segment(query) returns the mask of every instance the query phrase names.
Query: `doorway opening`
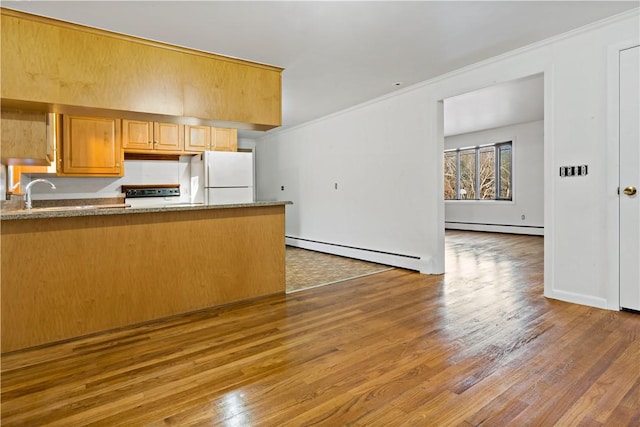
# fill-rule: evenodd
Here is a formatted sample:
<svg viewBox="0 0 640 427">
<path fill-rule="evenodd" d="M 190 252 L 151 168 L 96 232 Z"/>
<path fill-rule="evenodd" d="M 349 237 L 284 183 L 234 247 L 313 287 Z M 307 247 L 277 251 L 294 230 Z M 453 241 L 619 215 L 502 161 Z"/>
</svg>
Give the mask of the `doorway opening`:
<svg viewBox="0 0 640 427">
<path fill-rule="evenodd" d="M 544 74 L 540 73 L 443 99 L 444 175 L 445 272 L 458 272 L 465 267 L 459 258 L 460 246 L 467 240 L 471 250 L 466 252 L 471 258 L 464 262 L 479 268 L 477 263 L 483 257 L 477 255 L 489 246 L 504 245 L 504 250 L 517 239 L 508 239 L 514 235 L 538 236 L 530 240 L 522 238 L 519 244 L 529 244 L 541 251 L 544 232 Z M 504 240 L 497 235 L 482 237 L 480 232 L 503 233 Z M 541 285 L 544 271 L 543 262 L 539 262 Z M 507 251 L 497 256 L 509 256 Z"/>
<path fill-rule="evenodd" d="M 444 135 L 445 229 L 452 229 L 540 235 L 544 235 L 544 89 L 543 74 L 538 74 L 524 78 L 499 84 L 453 97 L 444 99 Z"/>
</svg>

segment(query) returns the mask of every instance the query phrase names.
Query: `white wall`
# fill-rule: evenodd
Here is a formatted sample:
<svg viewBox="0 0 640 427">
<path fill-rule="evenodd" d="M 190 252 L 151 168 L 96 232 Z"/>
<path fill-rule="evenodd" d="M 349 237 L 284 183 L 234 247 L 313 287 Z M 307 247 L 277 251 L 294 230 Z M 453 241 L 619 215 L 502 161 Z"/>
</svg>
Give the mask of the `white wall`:
<svg viewBox="0 0 640 427">
<path fill-rule="evenodd" d="M 89 198 L 109 198 L 122 196 L 121 185 L 164 184 L 180 184 L 181 192 L 179 202 L 186 203 L 190 202 L 190 162 L 193 156 L 181 156 L 179 161 L 139 160 L 125 160 L 125 173 L 123 177 L 117 178 L 102 177 L 98 178 L 58 177 L 53 174 L 38 174 L 26 175 L 22 182 L 25 186 L 31 179 L 44 178 L 56 184 L 56 190 L 51 190 L 47 184 L 35 185 L 32 189 L 32 196 L 34 200 L 80 199 Z M 249 138 L 239 138 L 238 148 L 255 150 L 256 140 Z"/>
<path fill-rule="evenodd" d="M 477 89 L 543 72 L 545 81 L 544 159 L 545 296 L 594 306 L 614 308 L 617 298 L 612 292 L 615 287 L 606 282 L 613 267 L 607 261 L 609 233 L 613 233 L 606 215 L 611 189 L 606 184 L 612 171 L 607 171 L 608 100 L 607 51 L 612 45 L 639 40 L 640 18 L 635 11 L 463 69 L 293 129 L 268 134 L 258 142 L 258 194 L 260 198 L 289 199 L 296 203 L 287 210 L 287 234 L 306 239 L 421 257 L 416 266 L 424 273 L 444 272 L 444 216 L 442 156 L 444 145 L 442 133 L 441 100 Z M 572 179 L 558 177 L 558 166 L 588 163 L 589 176 Z M 376 258 L 375 253 L 357 251 L 365 259 Z M 339 190 L 333 190 L 333 182 L 339 183 Z M 324 250 L 334 250 L 332 246 L 324 245 Z"/>
<path fill-rule="evenodd" d="M 456 229 L 542 235 L 544 220 L 544 179 L 543 175 L 544 163 L 544 121 L 536 121 L 527 123 L 445 137 L 445 149 L 451 149 L 509 141 L 513 142 L 512 201 L 445 201 L 445 228 Z"/>
<path fill-rule="evenodd" d="M 392 97 L 298 129 L 263 138 L 257 143 L 258 175 L 258 196 L 262 199 L 292 200 L 294 204 L 287 207 L 286 230 L 287 236 L 340 245 L 329 248 L 310 242 L 288 240 L 289 244 L 329 251 L 374 261 L 390 263 L 389 257 L 394 257 L 394 264 L 426 272 L 436 272 L 442 268 L 433 263 L 432 256 L 438 253 L 438 235 L 444 233 L 434 228 L 429 220 L 436 215 L 437 204 L 430 201 L 442 196 L 441 189 L 428 184 L 438 179 L 436 169 L 424 167 L 426 158 L 439 158 L 436 144 L 427 144 L 425 134 L 429 129 L 426 121 L 435 107 L 423 102 L 421 94 L 415 90 L 400 97 Z M 397 254 L 393 256 L 372 251 L 380 251 Z M 343 246 L 360 248 L 365 250 L 348 249 Z"/>
<path fill-rule="evenodd" d="M 93 178 L 59 177 L 52 175 L 33 174 L 30 178 L 43 177 L 56 184 L 56 190 L 51 190 L 47 184 L 37 184 L 32 187 L 32 199 L 39 200 L 77 199 L 90 198 L 108 198 L 122 196 L 121 186 L 127 184 L 131 185 L 150 184 L 180 184 L 181 193 L 180 202 L 189 202 L 190 190 L 190 162 L 191 156 L 184 156 L 178 161 L 125 160 L 125 176 L 118 178 Z M 28 183 L 29 179 L 22 181 L 23 185 Z"/>
</svg>

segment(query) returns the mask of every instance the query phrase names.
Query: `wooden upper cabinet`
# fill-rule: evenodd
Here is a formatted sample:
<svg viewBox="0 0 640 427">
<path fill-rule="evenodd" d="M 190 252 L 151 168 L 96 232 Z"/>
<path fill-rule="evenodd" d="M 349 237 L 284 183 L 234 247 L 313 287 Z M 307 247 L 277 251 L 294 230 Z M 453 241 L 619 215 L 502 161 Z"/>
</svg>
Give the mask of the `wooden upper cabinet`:
<svg viewBox="0 0 640 427">
<path fill-rule="evenodd" d="M 77 114 L 78 108 L 131 112 L 178 117 L 190 117 L 204 120 L 242 123 L 242 127 L 258 130 L 267 130 L 281 125 L 281 68 L 170 45 L 10 10 L 1 9 L 0 92 L 3 101 L 25 102 L 40 105 L 56 106 L 57 111 Z"/>
<path fill-rule="evenodd" d="M 1 130 L 0 143 L 0 151 L 3 163 L 10 164 L 40 165 L 47 166 L 54 160 L 55 128 L 55 115 L 42 112 L 37 112 L 13 110 L 2 110 L 0 121 Z"/>
<path fill-rule="evenodd" d="M 213 128 L 212 139 L 212 150 L 217 151 L 237 151 L 237 129 L 227 128 Z"/>
<path fill-rule="evenodd" d="M 209 126 L 203 126 L 185 125 L 185 151 L 194 152 L 201 152 L 211 149 L 211 134 L 212 128 Z"/>
<path fill-rule="evenodd" d="M 168 123 L 164 123 L 154 122 L 154 147 L 156 150 L 167 151 L 183 151 L 184 147 L 184 125 Z"/>
<path fill-rule="evenodd" d="M 221 128 L 205 126 L 197 126 L 185 125 L 185 151 L 190 152 L 201 152 L 206 150 L 221 151 L 237 151 L 237 129 L 229 128 Z"/>
<path fill-rule="evenodd" d="M 1 26 L 2 48 L 0 53 L 2 62 L 1 91 L 3 99 L 7 99 L 70 106 L 152 113 L 182 116 L 182 81 L 179 72 L 181 59 L 179 52 L 141 43 L 101 31 L 3 9 Z"/>
<path fill-rule="evenodd" d="M 123 121 L 123 147 L 126 152 L 146 152 L 153 151 L 182 152 L 184 148 L 184 126 L 178 124 L 128 120 Z"/>
<path fill-rule="evenodd" d="M 123 161 L 123 153 L 121 143 L 121 119 L 63 115 L 62 131 L 63 135 L 62 139 L 58 144 L 58 164 L 57 171 L 58 175 L 85 176 L 122 176 L 124 172 Z"/>
<path fill-rule="evenodd" d="M 153 149 L 153 122 L 129 120 L 122 120 L 122 130 L 123 148 L 126 149 L 149 150 Z"/>
<path fill-rule="evenodd" d="M 11 99 L 46 102 L 47 99 L 60 99 L 60 77 L 58 52 L 61 48 L 60 37 L 60 28 L 53 25 L 43 25 L 37 22 L 6 15 L 12 11 L 2 10 L 0 30 L 2 45 L 0 52 L 0 64 L 1 68 L 0 83 L 0 91 L 3 99 Z"/>
<path fill-rule="evenodd" d="M 184 75 L 184 116 L 206 118 L 211 118 L 244 123 L 252 123 L 256 125 L 255 130 L 267 130 L 281 124 L 281 71 L 265 69 L 246 64 L 239 64 L 221 61 L 214 62 L 205 57 L 194 55 L 185 58 L 185 64 L 181 70 Z"/>
</svg>

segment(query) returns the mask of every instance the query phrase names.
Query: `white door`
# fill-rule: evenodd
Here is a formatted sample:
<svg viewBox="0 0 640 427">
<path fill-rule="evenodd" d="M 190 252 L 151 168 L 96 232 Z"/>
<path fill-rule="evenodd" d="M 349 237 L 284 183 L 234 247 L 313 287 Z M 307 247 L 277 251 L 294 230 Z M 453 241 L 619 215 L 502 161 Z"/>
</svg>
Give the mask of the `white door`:
<svg viewBox="0 0 640 427">
<path fill-rule="evenodd" d="M 640 311 L 640 155 L 640 46 L 620 51 L 620 121 L 619 125 L 620 139 L 620 231 L 620 307 Z"/>
</svg>

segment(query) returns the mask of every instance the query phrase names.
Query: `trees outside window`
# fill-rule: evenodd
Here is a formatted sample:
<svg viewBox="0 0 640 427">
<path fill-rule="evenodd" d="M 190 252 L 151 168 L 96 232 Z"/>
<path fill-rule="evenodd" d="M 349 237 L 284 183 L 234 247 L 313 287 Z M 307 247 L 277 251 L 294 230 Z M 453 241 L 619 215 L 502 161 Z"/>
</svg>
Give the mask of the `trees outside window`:
<svg viewBox="0 0 640 427">
<path fill-rule="evenodd" d="M 457 152 L 445 152 L 444 159 L 444 172 L 445 180 L 444 178 L 445 187 L 444 191 L 445 195 L 445 199 L 456 199 L 458 190 L 457 177 Z"/>
<path fill-rule="evenodd" d="M 463 150 L 458 153 L 460 159 L 459 166 L 459 181 L 460 187 L 459 195 L 461 199 L 475 199 L 477 194 L 476 189 L 476 155 L 475 148 L 471 150 Z"/>
<path fill-rule="evenodd" d="M 478 195 L 479 195 L 478 199 L 495 199 L 496 189 L 495 164 L 495 147 L 483 147 L 478 150 L 478 162 L 480 167 L 479 174 L 479 182 L 478 186 L 479 190 Z"/>
<path fill-rule="evenodd" d="M 500 143 L 460 149 L 446 150 L 444 154 L 444 164 L 445 200 L 512 200 L 512 141 Z"/>
</svg>

